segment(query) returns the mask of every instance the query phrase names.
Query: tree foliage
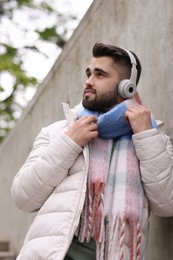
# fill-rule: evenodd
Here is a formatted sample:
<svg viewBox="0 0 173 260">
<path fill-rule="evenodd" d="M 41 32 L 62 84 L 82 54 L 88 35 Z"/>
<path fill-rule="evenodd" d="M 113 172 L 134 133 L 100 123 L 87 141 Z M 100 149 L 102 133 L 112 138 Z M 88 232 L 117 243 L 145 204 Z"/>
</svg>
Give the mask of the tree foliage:
<svg viewBox="0 0 173 260">
<path fill-rule="evenodd" d="M 39 79 L 27 73 L 25 67 L 25 56 L 27 52 L 39 53 L 47 58 L 48 54 L 42 50 L 41 45 L 43 43 L 49 43 L 54 44 L 57 48 L 62 49 L 74 27 L 70 28 L 69 24 L 78 19 L 70 13 L 70 7 L 66 1 L 66 11 L 59 11 L 58 4 L 61 1 L 53 0 L 0 0 L 0 20 L 1 24 L 0 29 L 0 102 L 0 143 L 6 134 L 14 125 L 17 118 L 18 118 L 27 102 L 20 103 L 17 98 L 21 94 L 24 100 L 25 98 L 26 89 L 37 87 Z M 10 24 L 13 29 L 17 32 L 15 37 L 11 38 L 10 35 L 11 32 L 2 27 L 5 24 Z M 9 78 L 11 83 L 4 83 L 3 79 L 5 76 Z M 18 43 L 22 34 L 23 40 L 21 44 Z M 25 14 L 23 20 L 18 18 L 24 14 Z M 33 40 L 26 40 L 33 38 Z"/>
</svg>

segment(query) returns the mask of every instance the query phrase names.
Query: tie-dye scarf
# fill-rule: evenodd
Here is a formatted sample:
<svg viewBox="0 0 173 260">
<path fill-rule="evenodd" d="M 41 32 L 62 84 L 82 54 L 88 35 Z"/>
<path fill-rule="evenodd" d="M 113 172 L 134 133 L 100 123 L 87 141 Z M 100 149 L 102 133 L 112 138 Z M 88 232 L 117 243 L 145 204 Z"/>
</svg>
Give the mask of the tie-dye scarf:
<svg viewBox="0 0 173 260">
<path fill-rule="evenodd" d="M 128 222 L 130 237 L 129 241 L 130 251 L 130 260 L 140 260 L 141 230 L 141 217 L 143 206 L 143 201 L 144 197 L 142 183 L 141 184 L 139 165 L 132 139 L 132 131 L 130 125 L 125 119 L 124 114 L 128 107 L 131 107 L 139 103 L 139 99 L 137 95 L 137 101 L 136 98 L 124 101 L 120 104 L 116 105 L 113 109 L 106 113 L 100 115 L 92 111 L 87 110 L 83 108 L 78 109 L 78 113 L 79 117 L 92 114 L 98 117 L 98 127 L 99 137 L 89 143 L 89 149 L 90 153 L 89 162 L 89 169 L 87 189 L 87 193 L 78 231 L 78 238 L 80 242 L 89 241 L 92 237 L 96 241 L 97 249 L 97 260 L 123 260 L 124 254 L 125 228 Z M 156 128 L 156 122 L 152 119 L 152 125 Z"/>
</svg>

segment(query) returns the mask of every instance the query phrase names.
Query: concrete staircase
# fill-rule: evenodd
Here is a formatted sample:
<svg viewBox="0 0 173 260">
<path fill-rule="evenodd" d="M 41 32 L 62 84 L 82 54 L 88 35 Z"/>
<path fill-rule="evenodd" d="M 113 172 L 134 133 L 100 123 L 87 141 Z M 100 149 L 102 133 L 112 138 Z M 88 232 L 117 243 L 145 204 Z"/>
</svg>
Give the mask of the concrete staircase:
<svg viewBox="0 0 173 260">
<path fill-rule="evenodd" d="M 13 253 L 15 252 L 11 252 L 9 248 L 9 242 L 4 241 L 0 241 L 0 260 L 15 260 L 16 258 L 15 254 Z"/>
</svg>

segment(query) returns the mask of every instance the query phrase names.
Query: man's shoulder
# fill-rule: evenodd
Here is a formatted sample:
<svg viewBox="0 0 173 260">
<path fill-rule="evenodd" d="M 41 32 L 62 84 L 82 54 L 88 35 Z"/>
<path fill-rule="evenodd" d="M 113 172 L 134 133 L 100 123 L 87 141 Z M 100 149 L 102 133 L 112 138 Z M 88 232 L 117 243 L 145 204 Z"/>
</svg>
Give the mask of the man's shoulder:
<svg viewBox="0 0 173 260">
<path fill-rule="evenodd" d="M 56 121 L 46 126 L 45 128 L 49 129 L 53 129 L 58 127 L 62 128 L 60 127 L 63 127 L 67 125 L 67 120 L 58 120 L 60 121 Z"/>
<path fill-rule="evenodd" d="M 53 122 L 53 123 L 46 126 L 42 128 L 41 132 L 47 135 L 52 136 L 56 135 L 63 129 L 67 126 L 67 121 L 65 120 L 61 120 L 59 121 Z"/>
</svg>

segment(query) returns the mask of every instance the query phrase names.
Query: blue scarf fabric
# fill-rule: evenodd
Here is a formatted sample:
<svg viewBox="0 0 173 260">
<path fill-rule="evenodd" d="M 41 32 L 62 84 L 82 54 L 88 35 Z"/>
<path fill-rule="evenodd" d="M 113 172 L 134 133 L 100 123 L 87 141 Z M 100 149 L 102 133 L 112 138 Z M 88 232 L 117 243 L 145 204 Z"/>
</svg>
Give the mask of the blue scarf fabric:
<svg viewBox="0 0 173 260">
<path fill-rule="evenodd" d="M 77 113 L 78 113 L 79 118 L 84 116 L 93 115 L 97 117 L 98 119 L 98 129 L 99 137 L 106 139 L 113 139 L 127 134 L 130 133 L 132 134 L 130 123 L 125 119 L 125 115 L 124 117 L 126 111 L 130 106 L 128 100 L 127 100 L 123 102 L 119 104 L 118 104 L 109 111 L 105 113 L 101 113 L 83 108 L 82 106 Z M 155 120 L 151 115 L 151 120 L 152 128 L 157 128 L 157 125 Z M 136 103 L 135 99 L 133 101 Z"/>
</svg>

